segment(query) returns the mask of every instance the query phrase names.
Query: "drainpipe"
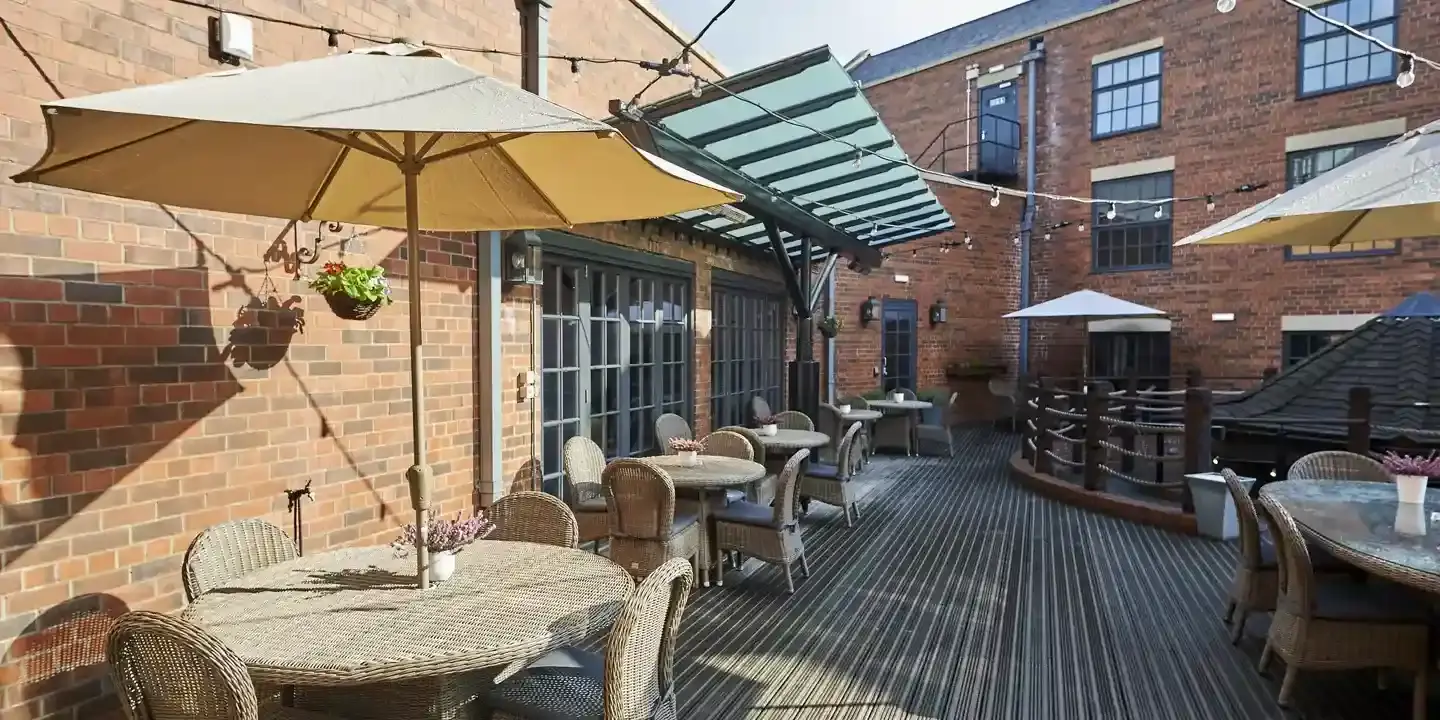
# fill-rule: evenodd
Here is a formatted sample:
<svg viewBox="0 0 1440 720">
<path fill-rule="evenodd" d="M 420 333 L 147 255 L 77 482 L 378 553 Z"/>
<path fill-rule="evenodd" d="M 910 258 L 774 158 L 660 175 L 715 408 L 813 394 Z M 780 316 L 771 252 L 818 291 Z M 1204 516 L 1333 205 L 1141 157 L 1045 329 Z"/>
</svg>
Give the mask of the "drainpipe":
<svg viewBox="0 0 1440 720">
<path fill-rule="evenodd" d="M 826 344 L 827 392 L 827 401 L 833 404 L 837 397 L 836 360 L 836 339 L 831 339 Z M 832 272 L 828 274 L 826 292 L 826 316 L 836 316 L 837 277 L 839 270 L 838 265 Z"/>
<path fill-rule="evenodd" d="M 1040 63 L 1044 60 L 1044 41 L 1031 41 L 1031 50 L 1022 57 L 1025 67 L 1027 99 L 1026 144 L 1026 186 L 1027 194 L 1023 210 L 1021 226 L 1019 307 L 1023 309 L 1031 305 L 1031 248 L 1036 212 L 1034 193 L 1036 189 L 1036 165 L 1037 77 Z M 1019 375 L 1026 375 L 1029 371 L 1029 342 L 1030 328 L 1028 319 L 1021 319 L 1018 351 Z"/>
<path fill-rule="evenodd" d="M 548 53 L 548 31 L 549 15 L 555 0 L 517 0 L 521 19 L 521 46 L 522 64 L 521 85 L 523 89 L 543 98 L 547 96 L 546 62 L 543 57 Z"/>
</svg>

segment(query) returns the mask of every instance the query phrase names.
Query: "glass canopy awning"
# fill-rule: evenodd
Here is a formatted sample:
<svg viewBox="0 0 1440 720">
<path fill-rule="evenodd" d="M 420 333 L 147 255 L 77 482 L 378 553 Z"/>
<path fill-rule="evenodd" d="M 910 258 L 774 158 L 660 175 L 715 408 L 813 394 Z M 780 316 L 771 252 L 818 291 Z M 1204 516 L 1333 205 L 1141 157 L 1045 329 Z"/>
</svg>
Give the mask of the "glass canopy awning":
<svg viewBox="0 0 1440 720">
<path fill-rule="evenodd" d="M 764 221 L 775 222 L 789 256 L 799 256 L 802 236 L 811 237 L 815 259 L 836 251 L 871 267 L 879 264 L 883 247 L 952 230 L 955 223 L 916 169 L 903 164 L 908 158 L 857 85 L 825 46 L 722 80 L 720 89 L 707 87 L 699 99 L 687 93 L 641 107 L 639 120 L 621 117 L 611 120 L 636 144 L 682 167 L 746 195 L 745 202 L 722 211 L 691 211 L 671 217 L 702 234 L 745 245 L 771 247 Z M 877 158 L 816 133 L 810 128 L 878 154 Z M 776 114 L 808 127 L 799 128 Z"/>
</svg>

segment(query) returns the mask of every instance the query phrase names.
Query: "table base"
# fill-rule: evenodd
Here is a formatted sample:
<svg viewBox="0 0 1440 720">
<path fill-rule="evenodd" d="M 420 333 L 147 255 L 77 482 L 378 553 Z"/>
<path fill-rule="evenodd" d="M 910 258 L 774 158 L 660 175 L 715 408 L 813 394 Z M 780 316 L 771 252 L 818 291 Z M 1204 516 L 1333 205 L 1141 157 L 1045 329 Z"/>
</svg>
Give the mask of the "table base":
<svg viewBox="0 0 1440 720">
<path fill-rule="evenodd" d="M 478 716 L 495 675 L 491 672 L 474 672 L 440 677 L 352 686 L 297 687 L 292 691 L 293 705 L 298 709 L 330 713 L 352 720 L 469 720 Z"/>
</svg>

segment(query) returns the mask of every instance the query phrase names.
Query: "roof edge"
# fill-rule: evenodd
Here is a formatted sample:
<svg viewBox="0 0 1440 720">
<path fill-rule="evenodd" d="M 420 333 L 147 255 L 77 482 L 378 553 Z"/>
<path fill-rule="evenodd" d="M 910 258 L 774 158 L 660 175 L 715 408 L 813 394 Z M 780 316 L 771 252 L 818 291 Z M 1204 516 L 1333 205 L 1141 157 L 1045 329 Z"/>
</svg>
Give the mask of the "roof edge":
<svg viewBox="0 0 1440 720">
<path fill-rule="evenodd" d="M 943 65 L 960 60 L 1052 30 L 1107 13 L 1138 4 L 1144 0 L 1117 0 L 1113 4 L 1082 13 L 1066 19 L 1058 21 L 959 53 L 944 57 L 938 60 L 870 81 L 861 83 L 861 88 L 869 88 L 913 75 Z M 906 45 L 928 38 L 939 33 L 920 38 Z M 969 23 L 963 23 L 948 29 L 959 27 Z M 870 57 L 879 57 L 883 52 Z M 891 50 L 905 46 L 901 45 Z"/>
<path fill-rule="evenodd" d="M 683 30 L 671 20 L 648 0 L 628 0 L 632 5 L 646 15 L 653 22 L 683 46 L 694 41 L 694 37 Z M 690 50 L 694 57 L 700 60 L 721 78 L 728 77 L 731 73 L 710 53 L 697 43 Z"/>
</svg>

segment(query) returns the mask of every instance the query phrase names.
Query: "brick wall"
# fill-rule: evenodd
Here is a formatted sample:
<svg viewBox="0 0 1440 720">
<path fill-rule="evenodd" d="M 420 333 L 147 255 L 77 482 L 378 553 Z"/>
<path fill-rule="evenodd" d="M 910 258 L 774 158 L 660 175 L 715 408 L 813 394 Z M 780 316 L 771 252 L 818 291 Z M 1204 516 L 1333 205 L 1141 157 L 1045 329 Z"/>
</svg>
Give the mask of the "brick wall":
<svg viewBox="0 0 1440 720">
<path fill-rule="evenodd" d="M 1218 15 L 1213 4 L 1180 0 L 1142 0 L 1045 32 L 1046 60 L 1037 79 L 1037 189 L 1056 194 L 1091 196 L 1090 169 L 1173 155 L 1176 196 L 1190 196 L 1223 191 L 1247 183 L 1270 183 L 1263 193 L 1225 197 L 1211 214 L 1202 203 L 1181 204 L 1175 212 L 1174 237 L 1179 239 L 1284 189 L 1286 178 L 1285 137 L 1404 116 L 1414 128 L 1440 115 L 1440 101 L 1418 84 L 1406 91 L 1390 83 L 1296 100 L 1297 13 L 1280 3 L 1242 3 L 1233 13 Z M 1279 361 L 1283 315 L 1379 312 L 1411 293 L 1435 286 L 1440 244 L 1434 239 L 1405 240 L 1398 255 L 1348 259 L 1288 260 L 1280 247 L 1208 247 L 1176 249 L 1171 269 L 1100 274 L 1091 273 L 1091 237 L 1074 226 L 1056 231 L 1049 243 L 1037 236 L 1034 251 L 1033 302 L 1039 302 L 1085 287 L 1165 310 L 1173 317 L 1172 354 L 1176 374 L 1193 363 L 1209 376 L 1256 376 Z M 1029 46 L 1024 38 L 866 89 L 883 118 L 912 156 L 925 147 L 946 123 L 965 117 L 966 66 L 1016 65 Z M 1161 128 L 1091 141 L 1092 56 L 1161 37 L 1164 45 Z M 1052 372 L 1078 372 L 1079 324 L 1033 324 L 1031 361 Z M 1440 17 L 1407 4 L 1400 9 L 1399 46 L 1425 48 L 1440 42 Z M 1088 209 L 1078 204 L 1041 202 L 1038 218 L 1049 223 L 1087 221 Z M 1235 323 L 1212 323 L 1211 312 L 1235 312 Z M 1008 199 L 1001 208 L 1012 223 L 1019 210 Z M 961 265 L 970 257 L 951 253 L 940 262 Z M 974 221 L 957 215 L 959 225 Z"/>
<path fill-rule="evenodd" d="M 367 322 L 341 322 L 296 278 L 293 251 L 314 241 L 313 222 L 293 236 L 266 219 L 194 212 L 5 182 L 0 189 L 0 719 L 101 718 L 114 711 L 101 680 L 101 642 L 109 618 L 127 609 L 173 610 L 181 604 L 179 568 L 182 553 L 197 531 L 230 518 L 259 517 L 286 526 L 284 491 L 313 480 L 317 500 L 305 508 L 307 552 L 350 543 L 387 542 L 410 515 L 402 471 L 410 464 L 406 296 Z M 156 0 L 0 0 L 0 19 L 11 38 L 0 49 L 0 173 L 7 177 L 37 160 L 46 142 L 38 103 L 214 71 L 205 46 L 207 11 Z M 477 487 L 477 398 L 476 235 L 429 236 L 423 239 L 430 434 L 438 508 L 453 513 L 483 500 L 489 488 Z M 520 44 L 515 4 L 392 0 L 247 0 L 247 11 L 382 36 L 515 50 Z M 628 0 L 561 3 L 551 15 L 552 52 L 656 59 L 672 53 L 677 41 Z M 577 85 L 564 62 L 550 67 L 553 98 L 601 118 L 611 98 L 630 98 L 651 76 L 623 64 L 584 67 Z M 386 263 L 393 277 L 403 277 L 396 232 L 347 227 L 326 235 L 320 259 Z M 326 36 L 262 21 L 256 25 L 257 64 L 269 65 L 326 54 Z M 528 298 L 523 289 L 507 294 L 501 314 L 506 381 L 528 368 Z M 532 456 L 524 404 L 501 391 L 506 461 Z M 607 240 L 671 254 L 676 240 L 630 224 L 585 230 Z M 519 61 L 511 57 L 456 53 L 456 59 L 508 81 L 518 81 Z M 684 245 L 684 254 L 701 266 L 744 268 L 740 259 Z M 650 90 L 650 100 L 684 90 L 684 82 L 668 80 Z"/>
</svg>

